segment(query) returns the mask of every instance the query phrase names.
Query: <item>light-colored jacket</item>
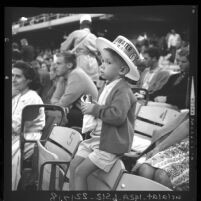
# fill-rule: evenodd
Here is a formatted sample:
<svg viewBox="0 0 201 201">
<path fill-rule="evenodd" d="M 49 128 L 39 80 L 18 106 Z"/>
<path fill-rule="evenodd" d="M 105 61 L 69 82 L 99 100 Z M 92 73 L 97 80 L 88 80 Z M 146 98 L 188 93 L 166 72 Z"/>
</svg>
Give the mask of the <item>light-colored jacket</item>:
<svg viewBox="0 0 201 201">
<path fill-rule="evenodd" d="M 161 89 L 167 82 L 169 78 L 170 74 L 168 71 L 163 69 L 164 68 L 159 68 L 159 69 L 155 74 L 151 80 L 149 84 L 148 90 L 150 94 L 156 91 Z M 144 79 L 146 75 L 149 71 L 149 68 L 146 68 L 142 73 L 140 79 L 137 84 L 139 86 L 137 87 L 142 87 Z"/>
<path fill-rule="evenodd" d="M 60 49 L 61 51 L 66 50 L 71 50 L 73 49 L 77 56 L 77 66 L 82 68 L 92 79 L 93 81 L 97 81 L 99 78 L 99 74 L 98 63 L 95 56 L 97 52 L 96 43 L 96 41 L 97 37 L 92 33 L 91 33 L 89 29 L 85 28 L 85 29 L 76 30 L 72 32 L 62 44 Z"/>
<path fill-rule="evenodd" d="M 63 80 L 60 84 L 60 82 L 57 83 L 56 89 L 51 99 L 51 103 L 54 104 L 64 107 L 68 107 L 74 104 L 80 109 L 81 105 L 79 98 L 83 95 L 84 95 L 88 94 L 92 96 L 92 98 L 96 100 L 98 95 L 98 91 L 95 85 L 88 75 L 81 69 L 77 67 L 78 68 L 73 69 L 69 74 L 67 80 Z"/>
</svg>

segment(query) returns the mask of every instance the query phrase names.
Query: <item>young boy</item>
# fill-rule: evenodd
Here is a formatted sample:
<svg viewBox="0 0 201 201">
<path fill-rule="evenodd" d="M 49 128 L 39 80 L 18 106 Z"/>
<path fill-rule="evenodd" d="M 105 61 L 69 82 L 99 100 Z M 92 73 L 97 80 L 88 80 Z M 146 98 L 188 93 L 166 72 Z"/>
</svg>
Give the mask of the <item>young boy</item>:
<svg viewBox="0 0 201 201">
<path fill-rule="evenodd" d="M 83 141 L 80 145 L 76 154 L 70 165 L 70 190 L 88 190 L 87 183 L 87 178 L 94 170 L 101 169 L 106 172 L 109 172 L 119 156 L 130 151 L 133 139 L 134 119 L 136 100 L 125 78 L 126 77 L 135 81 L 139 80 L 139 74 L 137 69 L 133 62 L 139 58 L 139 53 L 131 42 L 123 36 L 118 36 L 113 43 L 104 38 L 100 37 L 96 40 L 96 45 L 102 56 L 102 65 L 100 71 L 102 77 L 107 80 L 106 86 L 100 92 L 97 103 L 83 103 L 81 108 L 83 113 L 93 115 L 96 119 L 97 123 L 95 128 L 91 133 L 91 138 Z"/>
</svg>

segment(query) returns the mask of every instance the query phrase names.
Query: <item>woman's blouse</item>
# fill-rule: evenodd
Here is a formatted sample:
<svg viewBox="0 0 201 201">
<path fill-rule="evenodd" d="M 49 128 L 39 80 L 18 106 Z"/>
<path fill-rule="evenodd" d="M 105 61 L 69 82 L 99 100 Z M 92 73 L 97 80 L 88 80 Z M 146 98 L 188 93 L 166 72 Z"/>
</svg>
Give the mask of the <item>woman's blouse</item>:
<svg viewBox="0 0 201 201">
<path fill-rule="evenodd" d="M 21 117 L 23 108 L 28 105 L 35 104 L 43 104 L 43 102 L 39 95 L 34 91 L 33 90 L 29 90 L 24 94 L 22 95 L 21 93 L 12 98 L 12 133 L 14 134 L 18 134 L 20 133 L 21 125 Z M 32 130 L 38 131 L 43 129 L 42 128 L 45 126 L 45 115 L 43 107 L 42 109 L 41 107 L 40 114 L 37 119 L 37 120 L 32 127 Z"/>
</svg>

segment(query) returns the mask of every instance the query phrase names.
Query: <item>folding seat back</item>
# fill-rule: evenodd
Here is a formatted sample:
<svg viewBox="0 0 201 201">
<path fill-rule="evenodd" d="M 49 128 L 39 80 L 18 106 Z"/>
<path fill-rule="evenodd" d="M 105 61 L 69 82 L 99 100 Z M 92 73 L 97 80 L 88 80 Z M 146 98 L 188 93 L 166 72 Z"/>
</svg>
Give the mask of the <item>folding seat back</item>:
<svg viewBox="0 0 201 201">
<path fill-rule="evenodd" d="M 59 190 L 59 181 L 61 181 L 61 175 L 62 173 L 59 167 L 57 166 L 53 167 L 52 164 L 52 162 L 56 162 L 58 159 L 57 155 L 47 150 L 40 142 L 41 141 L 37 141 L 38 153 L 38 169 L 39 181 L 38 190 Z"/>
<path fill-rule="evenodd" d="M 149 146 L 151 142 L 151 138 L 154 130 L 160 128 L 176 118 L 177 118 L 180 113 L 179 111 L 172 109 L 164 107 L 152 106 L 149 105 L 145 106 L 141 105 L 139 110 L 136 116 L 135 122 L 135 126 L 133 144 L 132 149 L 140 152 L 144 150 L 145 150 L 145 148 Z"/>
<path fill-rule="evenodd" d="M 55 126 L 52 131 L 47 140 L 45 144 L 45 147 L 50 151 L 57 154 L 59 160 L 64 161 L 70 161 L 74 155 L 78 147 L 80 142 L 83 140 L 81 134 L 75 130 L 70 128 L 58 126 Z"/>
</svg>

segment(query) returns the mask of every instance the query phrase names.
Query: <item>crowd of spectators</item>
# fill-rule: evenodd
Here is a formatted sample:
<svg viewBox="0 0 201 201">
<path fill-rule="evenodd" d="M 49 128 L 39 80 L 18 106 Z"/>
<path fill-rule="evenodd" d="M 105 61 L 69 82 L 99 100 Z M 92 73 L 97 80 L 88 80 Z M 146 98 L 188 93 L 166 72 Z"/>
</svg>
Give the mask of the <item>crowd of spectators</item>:
<svg viewBox="0 0 201 201">
<path fill-rule="evenodd" d="M 190 50 L 188 41 L 182 39 L 182 38 L 173 28 L 170 33 L 164 34 L 164 36 L 158 37 L 154 34 L 143 33 L 135 37 L 132 41 L 140 53 L 140 59 L 136 65 L 141 75 L 139 81 L 133 85 L 136 87 L 140 87 L 148 90 L 149 96 L 151 101 L 173 104 L 180 109 L 186 108 L 189 106 L 182 102 L 187 102 L 186 97 L 188 98 L 189 79 L 188 73 L 190 68 L 189 59 L 189 54 Z M 26 62 L 35 70 L 38 75 L 38 84 L 41 86 L 36 90 L 44 103 L 51 103 L 51 99 L 57 86 L 58 80 L 58 76 L 56 71 L 57 65 L 56 63 L 57 55 L 63 51 L 64 45 L 61 43 L 61 49 L 52 49 L 48 48 L 44 49 L 30 45 L 27 39 L 24 38 L 20 40 L 20 46 L 17 42 L 13 42 L 12 47 L 12 66 L 19 60 Z M 97 88 L 98 91 L 104 83 L 104 81 L 99 74 L 94 81 L 93 77 L 91 77 Z M 175 98 L 175 91 L 176 87 L 179 90 L 179 97 Z M 83 70 L 86 72 L 90 77 L 90 75 L 86 69 Z M 101 64 L 98 59 L 99 69 Z M 66 41 L 70 44 L 68 37 Z M 186 100 L 181 101 L 181 97 Z M 78 58 L 76 62 L 80 62 Z M 86 28 L 84 27 L 83 34 Z M 177 101 L 171 101 L 173 100 L 179 100 Z M 90 64 L 91 58 L 88 65 Z"/>
</svg>

